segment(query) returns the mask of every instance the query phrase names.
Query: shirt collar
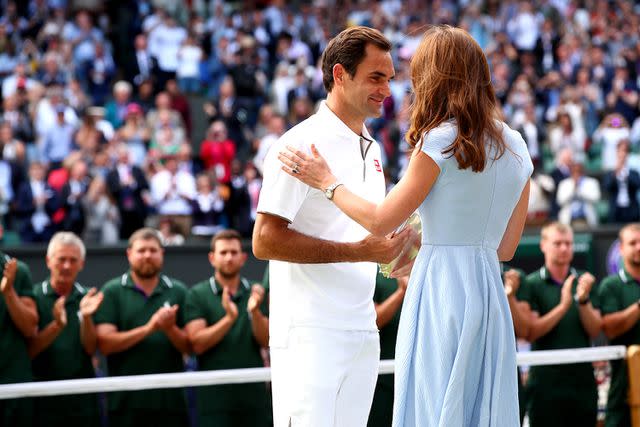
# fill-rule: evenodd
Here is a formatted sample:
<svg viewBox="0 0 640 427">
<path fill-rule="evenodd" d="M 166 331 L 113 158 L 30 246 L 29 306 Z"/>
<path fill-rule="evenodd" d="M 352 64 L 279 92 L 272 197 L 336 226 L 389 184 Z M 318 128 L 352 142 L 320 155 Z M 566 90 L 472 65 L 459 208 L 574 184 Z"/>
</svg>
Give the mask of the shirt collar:
<svg viewBox="0 0 640 427">
<path fill-rule="evenodd" d="M 359 135 L 355 133 L 328 107 L 325 100 L 322 100 L 316 114 L 331 127 L 331 131 L 342 137 L 359 143 L 362 136 L 365 140 L 374 141 L 373 137 L 369 133 L 365 125 L 363 123 L 361 134 Z"/>
<path fill-rule="evenodd" d="M 554 282 L 549 271 L 548 270 L 546 266 L 542 266 L 540 270 L 540 276 L 544 282 Z M 569 275 L 573 274 L 576 278 L 578 277 L 578 273 L 576 269 L 574 267 L 570 267 L 569 271 Z"/>
<path fill-rule="evenodd" d="M 72 286 L 70 294 L 67 296 L 67 300 L 78 298 L 85 295 L 86 291 L 78 282 L 74 282 L 73 286 Z M 48 296 L 46 295 L 59 296 L 52 286 L 49 279 L 42 281 L 41 286 L 43 295 Z"/>
<path fill-rule="evenodd" d="M 173 288 L 173 283 L 171 279 L 167 276 L 162 273 L 159 278 L 159 281 L 152 294 L 163 291 L 164 289 L 168 289 Z M 136 289 L 138 288 L 132 278 L 130 270 L 121 276 L 121 286 Z"/>
<path fill-rule="evenodd" d="M 222 294 L 222 289 L 213 276 L 211 276 L 209 280 L 210 287 L 214 295 Z M 250 291 L 250 285 L 247 279 L 241 276 L 240 280 L 241 284 L 238 288 L 237 295 Z"/>
<path fill-rule="evenodd" d="M 624 267 L 621 267 L 618 272 L 618 275 L 623 282 L 623 283 L 630 284 L 640 284 L 630 273 L 628 273 Z"/>
</svg>

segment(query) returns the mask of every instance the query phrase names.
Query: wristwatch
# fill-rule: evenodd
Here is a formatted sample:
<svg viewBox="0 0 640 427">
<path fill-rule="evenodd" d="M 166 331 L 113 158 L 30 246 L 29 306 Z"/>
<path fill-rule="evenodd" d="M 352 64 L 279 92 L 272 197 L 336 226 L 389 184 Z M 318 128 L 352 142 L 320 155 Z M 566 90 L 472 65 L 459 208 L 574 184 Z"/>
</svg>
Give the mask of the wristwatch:
<svg viewBox="0 0 640 427">
<path fill-rule="evenodd" d="M 327 199 L 332 200 L 334 196 L 335 189 L 339 187 L 340 185 L 344 185 L 343 184 L 339 182 L 335 182 L 325 189 L 324 193 L 327 198 Z"/>
</svg>

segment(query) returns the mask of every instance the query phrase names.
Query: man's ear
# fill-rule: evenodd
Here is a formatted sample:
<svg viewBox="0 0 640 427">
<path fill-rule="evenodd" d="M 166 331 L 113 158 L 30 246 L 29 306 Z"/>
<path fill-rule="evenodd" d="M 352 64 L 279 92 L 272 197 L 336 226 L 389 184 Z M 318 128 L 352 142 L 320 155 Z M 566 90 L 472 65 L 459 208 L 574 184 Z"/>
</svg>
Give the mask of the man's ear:
<svg viewBox="0 0 640 427">
<path fill-rule="evenodd" d="M 332 71 L 333 75 L 334 83 L 338 85 L 342 85 L 346 72 L 345 68 L 340 64 L 335 64 Z"/>
</svg>

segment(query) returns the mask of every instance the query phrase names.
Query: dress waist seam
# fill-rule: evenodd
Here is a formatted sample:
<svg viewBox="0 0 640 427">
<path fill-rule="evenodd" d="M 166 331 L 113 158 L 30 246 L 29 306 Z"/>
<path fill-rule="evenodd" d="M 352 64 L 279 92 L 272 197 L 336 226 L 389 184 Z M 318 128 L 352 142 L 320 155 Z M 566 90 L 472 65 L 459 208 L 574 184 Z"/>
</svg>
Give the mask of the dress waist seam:
<svg viewBox="0 0 640 427">
<path fill-rule="evenodd" d="M 480 243 L 481 244 L 458 244 L 436 243 L 431 243 L 422 241 L 421 244 L 423 246 L 437 246 L 458 247 L 475 247 L 497 251 L 497 248 L 484 244 Z"/>
</svg>

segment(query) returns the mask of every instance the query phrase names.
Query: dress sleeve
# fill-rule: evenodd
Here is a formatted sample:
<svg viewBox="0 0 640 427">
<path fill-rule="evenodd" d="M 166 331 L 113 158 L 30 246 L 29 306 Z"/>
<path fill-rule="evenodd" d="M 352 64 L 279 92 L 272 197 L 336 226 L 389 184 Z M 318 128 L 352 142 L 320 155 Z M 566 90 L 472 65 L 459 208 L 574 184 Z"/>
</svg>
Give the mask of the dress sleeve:
<svg viewBox="0 0 640 427">
<path fill-rule="evenodd" d="M 456 129 L 452 126 L 448 126 L 445 128 L 439 127 L 431 130 L 424 135 L 421 142 L 421 151 L 428 155 L 438 166 L 442 172 L 446 163 L 453 156 L 449 154 L 442 153 L 450 146 L 454 139 Z"/>
</svg>

